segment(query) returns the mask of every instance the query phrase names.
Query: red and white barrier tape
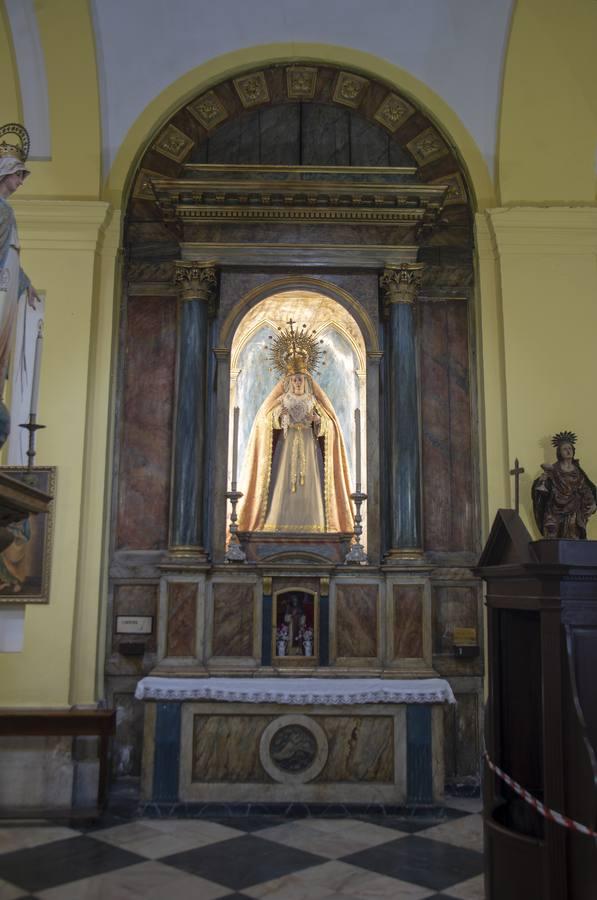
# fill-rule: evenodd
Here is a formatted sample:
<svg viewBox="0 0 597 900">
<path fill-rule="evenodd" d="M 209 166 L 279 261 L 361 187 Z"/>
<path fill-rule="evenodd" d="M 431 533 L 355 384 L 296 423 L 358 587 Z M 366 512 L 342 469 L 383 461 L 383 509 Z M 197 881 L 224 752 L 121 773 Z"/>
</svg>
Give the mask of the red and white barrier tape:
<svg viewBox="0 0 597 900">
<path fill-rule="evenodd" d="M 564 827 L 597 839 L 597 832 L 578 822 L 569 818 L 558 812 L 547 807 L 497 766 L 491 760 L 486 750 L 484 750 L 484 757 L 490 769 L 542 816 L 547 819 L 555 822 Z"/>
</svg>

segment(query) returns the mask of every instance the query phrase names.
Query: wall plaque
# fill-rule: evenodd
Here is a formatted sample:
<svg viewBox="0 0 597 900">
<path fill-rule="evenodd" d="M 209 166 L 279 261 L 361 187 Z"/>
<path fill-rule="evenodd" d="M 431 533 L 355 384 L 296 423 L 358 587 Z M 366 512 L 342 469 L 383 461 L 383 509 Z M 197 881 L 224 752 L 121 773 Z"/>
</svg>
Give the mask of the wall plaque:
<svg viewBox="0 0 597 900">
<path fill-rule="evenodd" d="M 151 634 L 153 629 L 153 616 L 134 616 L 120 615 L 116 617 L 116 634 Z"/>
</svg>

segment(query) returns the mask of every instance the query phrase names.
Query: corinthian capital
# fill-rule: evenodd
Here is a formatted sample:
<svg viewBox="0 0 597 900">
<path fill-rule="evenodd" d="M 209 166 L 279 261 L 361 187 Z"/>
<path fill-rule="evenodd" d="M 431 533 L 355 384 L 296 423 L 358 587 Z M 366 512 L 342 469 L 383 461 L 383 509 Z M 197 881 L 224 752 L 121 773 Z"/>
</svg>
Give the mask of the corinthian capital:
<svg viewBox="0 0 597 900">
<path fill-rule="evenodd" d="M 405 263 L 396 266 L 386 267 L 380 277 L 380 285 L 385 305 L 400 303 L 413 304 L 421 287 L 424 263 Z"/>
<path fill-rule="evenodd" d="M 213 304 L 215 298 L 217 286 L 217 276 L 214 262 L 180 261 L 175 262 L 175 283 L 179 296 L 183 301 L 200 300 Z"/>
</svg>

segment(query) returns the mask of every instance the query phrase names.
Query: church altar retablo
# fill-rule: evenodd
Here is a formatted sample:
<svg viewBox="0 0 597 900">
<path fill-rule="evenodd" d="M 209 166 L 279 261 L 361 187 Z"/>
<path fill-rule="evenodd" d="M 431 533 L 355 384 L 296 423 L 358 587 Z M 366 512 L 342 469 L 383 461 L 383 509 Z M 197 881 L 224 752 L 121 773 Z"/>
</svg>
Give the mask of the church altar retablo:
<svg viewBox="0 0 597 900">
<path fill-rule="evenodd" d="M 161 163 L 159 148 L 143 160 L 129 209 L 118 390 L 110 597 L 113 622 L 106 669 L 109 692 L 125 710 L 117 739 L 117 763 L 122 773 L 139 771 L 143 743 L 145 798 L 283 799 L 293 784 L 303 798 L 350 800 L 359 781 L 360 800 L 376 796 L 387 802 L 434 800 L 446 781 L 477 783 L 482 681 L 480 581 L 471 571 L 478 554 L 472 375 L 468 341 L 472 248 L 466 194 L 453 191 L 459 163 L 448 151 L 433 173 L 410 165 L 406 151 L 371 166 L 218 163 L 215 143 L 209 165 L 194 157 L 176 167 Z M 307 698 L 314 678 L 343 689 L 360 679 L 396 683 L 396 693 L 382 702 L 286 705 L 278 700 L 251 703 L 238 699 L 132 699 L 140 678 L 177 680 L 301 680 Z M 399 684 L 440 679 L 457 699 L 400 700 Z M 357 140 L 392 144 L 382 123 L 373 121 Z M 169 761 L 164 735 L 178 734 L 178 762 Z M 206 752 L 209 745 L 234 748 L 232 755 Z"/>
</svg>

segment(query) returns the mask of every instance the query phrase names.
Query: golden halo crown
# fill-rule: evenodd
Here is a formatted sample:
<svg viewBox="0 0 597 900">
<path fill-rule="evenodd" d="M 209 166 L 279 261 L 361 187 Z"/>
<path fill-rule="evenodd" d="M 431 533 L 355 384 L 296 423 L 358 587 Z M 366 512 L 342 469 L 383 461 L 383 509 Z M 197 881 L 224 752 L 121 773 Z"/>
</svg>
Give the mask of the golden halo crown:
<svg viewBox="0 0 597 900">
<path fill-rule="evenodd" d="M 28 157 L 30 145 L 30 139 L 27 130 L 21 125 L 17 123 L 10 123 L 0 127 L 0 158 L 7 157 L 15 158 L 24 163 Z M 7 142 L 4 138 L 5 135 L 15 135 L 19 140 L 21 144 L 15 144 Z"/>
<path fill-rule="evenodd" d="M 558 447 L 565 443 L 568 443 L 574 446 L 577 440 L 577 435 L 570 431 L 563 431 L 554 435 L 551 442 L 553 447 Z"/>
<path fill-rule="evenodd" d="M 321 349 L 322 340 L 318 340 L 314 337 L 315 331 L 309 332 L 305 323 L 301 329 L 295 328 L 296 323 L 291 319 L 287 322 L 288 328 L 279 327 L 276 337 L 271 336 L 270 358 L 273 367 L 280 375 L 305 374 L 314 374 L 320 365 L 326 365 L 321 359 L 327 351 Z"/>
</svg>

